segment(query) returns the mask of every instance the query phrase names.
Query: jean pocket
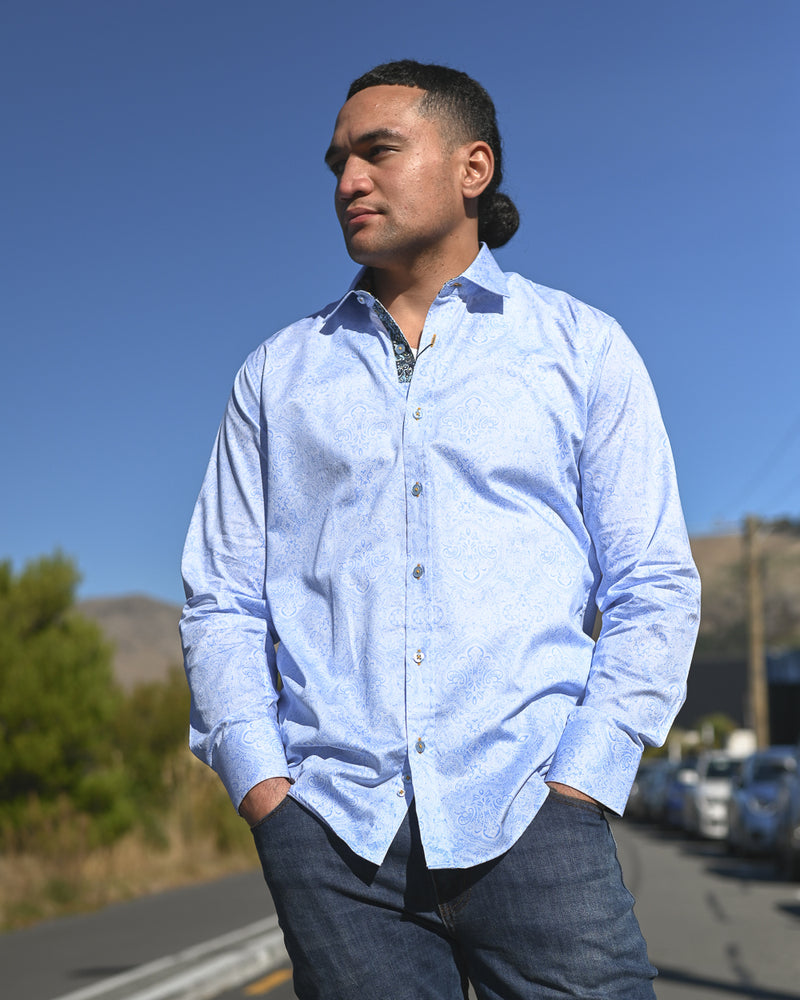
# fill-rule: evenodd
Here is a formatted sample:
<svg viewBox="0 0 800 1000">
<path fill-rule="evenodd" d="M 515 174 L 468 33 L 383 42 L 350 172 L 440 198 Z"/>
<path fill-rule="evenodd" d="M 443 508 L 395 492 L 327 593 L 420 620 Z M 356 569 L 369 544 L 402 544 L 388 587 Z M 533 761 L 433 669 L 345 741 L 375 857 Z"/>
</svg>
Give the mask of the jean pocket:
<svg viewBox="0 0 800 1000">
<path fill-rule="evenodd" d="M 288 793 L 276 806 L 250 828 L 251 832 L 255 833 L 262 830 L 266 826 L 285 809 L 291 798 Z"/>
</svg>

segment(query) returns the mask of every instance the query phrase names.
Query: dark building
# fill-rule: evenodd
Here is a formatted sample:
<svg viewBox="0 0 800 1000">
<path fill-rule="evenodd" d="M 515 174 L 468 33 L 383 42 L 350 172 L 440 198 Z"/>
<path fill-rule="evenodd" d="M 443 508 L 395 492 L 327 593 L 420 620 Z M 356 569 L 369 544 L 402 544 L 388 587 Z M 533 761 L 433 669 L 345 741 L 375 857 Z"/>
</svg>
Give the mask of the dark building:
<svg viewBox="0 0 800 1000">
<path fill-rule="evenodd" d="M 686 702 L 677 716 L 676 728 L 693 729 L 700 718 L 722 712 L 742 727 L 749 726 L 748 706 L 749 692 L 747 660 L 743 658 L 704 659 L 693 663 L 689 677 Z M 792 650 L 767 654 L 768 701 L 771 743 L 786 745 L 800 743 L 800 650 Z"/>
<path fill-rule="evenodd" d="M 770 739 L 773 744 L 795 744 L 800 742 L 800 649 L 767 654 L 768 697 L 770 725 Z"/>
</svg>

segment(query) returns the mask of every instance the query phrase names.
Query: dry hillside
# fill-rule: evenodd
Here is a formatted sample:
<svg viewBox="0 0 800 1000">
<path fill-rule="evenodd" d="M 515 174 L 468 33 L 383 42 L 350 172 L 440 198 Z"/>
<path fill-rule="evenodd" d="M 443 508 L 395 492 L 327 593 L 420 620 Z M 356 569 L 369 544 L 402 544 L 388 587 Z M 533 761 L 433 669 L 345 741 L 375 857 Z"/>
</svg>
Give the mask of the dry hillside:
<svg viewBox="0 0 800 1000">
<path fill-rule="evenodd" d="M 79 603 L 77 611 L 97 622 L 114 648 L 114 670 L 116 678 L 126 690 L 138 683 L 163 679 L 171 667 L 182 665 L 182 654 L 178 631 L 178 622 L 181 610 L 180 606 L 143 596 L 128 596 L 90 599 Z"/>
<path fill-rule="evenodd" d="M 744 543 L 740 535 L 697 536 L 692 539 L 692 549 L 703 584 L 703 605 L 698 653 L 700 657 L 726 656 L 744 652 L 747 592 Z M 769 647 L 800 646 L 800 536 L 795 533 L 772 533 L 765 531 L 760 534 L 758 541 L 761 558 L 764 597 L 766 642 Z"/>
</svg>

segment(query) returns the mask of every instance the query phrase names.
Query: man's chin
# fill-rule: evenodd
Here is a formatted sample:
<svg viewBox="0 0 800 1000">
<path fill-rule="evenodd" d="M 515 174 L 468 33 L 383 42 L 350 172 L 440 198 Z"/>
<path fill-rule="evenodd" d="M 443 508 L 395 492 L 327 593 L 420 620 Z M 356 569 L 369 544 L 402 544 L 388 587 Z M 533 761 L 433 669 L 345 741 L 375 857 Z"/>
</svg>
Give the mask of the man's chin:
<svg viewBox="0 0 800 1000">
<path fill-rule="evenodd" d="M 348 253 L 352 260 L 362 266 L 379 266 L 386 261 L 387 254 L 372 246 L 366 241 L 359 241 L 356 233 L 356 238 L 345 239 L 346 247 Z"/>
</svg>

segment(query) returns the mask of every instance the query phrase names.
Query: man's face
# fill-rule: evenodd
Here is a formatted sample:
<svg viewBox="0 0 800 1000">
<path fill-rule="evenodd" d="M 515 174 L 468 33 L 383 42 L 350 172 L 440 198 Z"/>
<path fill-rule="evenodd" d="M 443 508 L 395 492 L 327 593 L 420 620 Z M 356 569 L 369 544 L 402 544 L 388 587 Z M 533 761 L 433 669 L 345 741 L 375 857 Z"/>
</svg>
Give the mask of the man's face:
<svg viewBox="0 0 800 1000">
<path fill-rule="evenodd" d="M 365 89 L 348 100 L 339 112 L 331 145 L 325 158 L 336 178 L 335 206 L 349 254 L 358 263 L 381 268 L 415 261 L 438 249 L 446 253 L 448 241 L 467 218 L 460 182 L 461 172 L 459 150 L 445 145 L 437 119 L 421 116 L 417 110 L 425 91 L 401 86 L 378 86 Z"/>
</svg>

